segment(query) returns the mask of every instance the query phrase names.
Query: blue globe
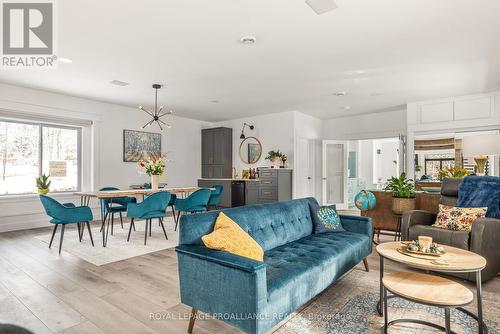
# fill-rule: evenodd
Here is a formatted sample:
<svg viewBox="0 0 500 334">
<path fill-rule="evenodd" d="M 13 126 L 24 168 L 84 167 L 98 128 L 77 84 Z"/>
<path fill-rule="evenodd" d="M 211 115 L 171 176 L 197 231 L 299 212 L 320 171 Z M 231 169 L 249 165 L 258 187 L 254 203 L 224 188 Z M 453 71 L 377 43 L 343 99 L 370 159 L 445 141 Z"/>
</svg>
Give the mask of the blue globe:
<svg viewBox="0 0 500 334">
<path fill-rule="evenodd" d="M 355 197 L 354 202 L 357 208 L 362 211 L 367 211 L 375 208 L 376 204 L 376 200 L 375 195 L 371 192 L 365 190 L 361 190 Z"/>
</svg>

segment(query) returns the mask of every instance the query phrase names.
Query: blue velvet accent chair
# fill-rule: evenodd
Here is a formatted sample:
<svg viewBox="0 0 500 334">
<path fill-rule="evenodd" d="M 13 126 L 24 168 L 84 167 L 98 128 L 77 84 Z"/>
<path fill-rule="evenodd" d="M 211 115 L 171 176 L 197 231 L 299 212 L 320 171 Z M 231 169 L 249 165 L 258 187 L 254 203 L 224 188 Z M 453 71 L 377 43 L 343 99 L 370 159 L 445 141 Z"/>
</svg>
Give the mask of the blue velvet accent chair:
<svg viewBox="0 0 500 334">
<path fill-rule="evenodd" d="M 263 262 L 257 261 L 225 252 L 209 249 L 204 246 L 201 237 L 212 232 L 219 212 L 215 211 L 194 215 L 186 215 L 181 218 L 179 246 L 177 248 L 181 302 L 191 307 L 193 316 L 198 310 L 211 314 L 220 315 L 222 320 L 246 333 L 259 334 L 265 333 L 291 313 L 312 299 L 366 258 L 372 251 L 372 228 L 371 219 L 367 217 L 340 215 L 342 225 L 345 231 L 313 234 L 313 224 L 309 205 L 318 205 L 314 198 L 304 198 L 290 201 L 240 207 L 221 210 L 236 222 L 259 243 L 265 253 Z M 188 333 L 192 332 L 195 316 L 188 326 Z"/>
<path fill-rule="evenodd" d="M 123 218 L 122 213 L 127 211 L 127 205 L 130 203 L 136 203 L 136 197 L 123 196 L 125 197 L 118 197 L 111 199 L 113 200 L 107 199 L 101 199 L 101 209 L 104 216 L 103 222 L 105 222 L 108 215 L 111 214 L 111 235 L 113 235 L 114 219 L 115 212 L 119 214 L 121 226 L 123 229 Z M 108 191 L 119 190 L 119 188 L 113 187 L 104 187 L 98 191 Z M 104 224 L 100 227 L 103 228 Z"/>
<path fill-rule="evenodd" d="M 169 240 L 163 223 L 163 219 L 166 214 L 166 210 L 172 195 L 166 191 L 161 191 L 151 195 L 144 199 L 144 201 L 140 203 L 129 203 L 127 207 L 127 215 L 131 220 L 127 240 L 129 241 L 132 229 L 135 219 L 144 219 L 146 222 L 145 228 L 144 245 L 147 243 L 148 229 L 151 237 L 152 221 L 154 219 L 158 219 L 159 223 L 163 230 L 166 239 Z"/>
<path fill-rule="evenodd" d="M 217 209 L 217 207 L 220 202 L 221 195 L 223 190 L 223 186 L 221 185 L 215 185 L 212 187 L 216 189 L 212 190 L 207 207 L 209 209 L 214 208 L 212 209 Z"/>
<path fill-rule="evenodd" d="M 181 199 L 177 198 L 175 202 L 174 206 L 177 211 L 177 216 L 175 220 L 175 230 L 176 230 L 182 213 L 197 213 L 207 211 L 208 204 L 212 191 L 209 189 L 204 188 L 198 190 L 194 192 L 185 199 Z"/>
<path fill-rule="evenodd" d="M 177 195 L 175 194 L 171 194 L 171 196 L 170 200 L 168 204 L 168 207 L 171 207 L 172 213 L 175 222 L 176 220 L 175 203 L 177 199 Z"/>
<path fill-rule="evenodd" d="M 94 243 L 89 222 L 93 220 L 93 216 L 90 207 L 86 206 L 81 206 L 77 207 L 72 203 L 68 203 L 62 204 L 56 200 L 46 195 L 40 195 L 40 199 L 45 211 L 51 218 L 50 223 L 55 225 L 54 227 L 49 245 L 50 249 L 55 235 L 55 234 L 59 225 L 61 225 L 61 231 L 59 247 L 59 254 L 61 253 L 64 235 L 65 227 L 68 224 L 77 224 L 79 239 L 80 243 L 82 240 L 85 226 L 86 224 L 91 241 L 93 247 Z"/>
</svg>

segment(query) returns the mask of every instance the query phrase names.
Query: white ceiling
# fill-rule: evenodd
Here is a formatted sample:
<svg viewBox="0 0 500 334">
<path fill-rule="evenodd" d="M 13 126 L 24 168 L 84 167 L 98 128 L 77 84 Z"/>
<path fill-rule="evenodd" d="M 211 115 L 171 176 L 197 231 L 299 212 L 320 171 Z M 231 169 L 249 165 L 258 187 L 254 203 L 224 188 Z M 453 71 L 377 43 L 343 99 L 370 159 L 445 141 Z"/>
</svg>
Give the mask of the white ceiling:
<svg viewBox="0 0 500 334">
<path fill-rule="evenodd" d="M 57 70 L 38 71 L 28 70 L 0 70 L 0 81 L 131 106 L 153 104 L 152 82 L 167 84 L 160 92 L 160 103 L 174 110 L 177 115 L 210 121 L 215 121 L 284 111 L 297 110 L 323 119 L 395 109 L 411 101 L 490 91 L 500 89 L 500 0 L 336 0 L 339 8 L 318 17 L 302 0 L 152 0 L 133 1 L 112 0 L 73 0 L 58 1 L 59 21 L 59 56 L 72 59 L 73 64 L 60 64 Z M 255 35 L 257 43 L 249 46 L 240 44 L 238 39 L 245 35 Z M 128 87 L 113 86 L 108 82 L 114 79 L 130 82 Z M 331 93 L 346 90 L 347 96 L 338 98 Z M 350 110 L 340 109 L 345 105 L 353 106 Z"/>
</svg>

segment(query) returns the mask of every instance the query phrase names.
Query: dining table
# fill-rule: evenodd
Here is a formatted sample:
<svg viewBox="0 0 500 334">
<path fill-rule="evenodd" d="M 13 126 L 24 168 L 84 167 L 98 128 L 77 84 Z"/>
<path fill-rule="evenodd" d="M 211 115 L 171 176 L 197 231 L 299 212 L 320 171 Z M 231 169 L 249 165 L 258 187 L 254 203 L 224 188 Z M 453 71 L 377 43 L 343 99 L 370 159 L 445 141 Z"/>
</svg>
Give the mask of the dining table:
<svg viewBox="0 0 500 334">
<path fill-rule="evenodd" d="M 167 191 L 173 194 L 175 194 L 181 197 L 185 197 L 191 193 L 204 188 L 200 187 L 167 187 L 156 189 L 138 189 L 95 191 L 82 191 L 74 192 L 73 195 L 80 197 L 80 205 L 84 206 L 88 206 L 92 198 L 96 198 L 100 200 L 101 226 L 103 245 L 103 247 L 106 247 L 109 233 L 109 229 L 111 222 L 111 215 L 106 212 L 103 201 L 105 199 L 109 201 L 109 206 L 113 206 L 113 198 L 128 197 L 138 197 L 143 198 L 146 196 L 159 192 Z M 211 190 L 215 190 L 215 188 L 207 188 Z"/>
</svg>

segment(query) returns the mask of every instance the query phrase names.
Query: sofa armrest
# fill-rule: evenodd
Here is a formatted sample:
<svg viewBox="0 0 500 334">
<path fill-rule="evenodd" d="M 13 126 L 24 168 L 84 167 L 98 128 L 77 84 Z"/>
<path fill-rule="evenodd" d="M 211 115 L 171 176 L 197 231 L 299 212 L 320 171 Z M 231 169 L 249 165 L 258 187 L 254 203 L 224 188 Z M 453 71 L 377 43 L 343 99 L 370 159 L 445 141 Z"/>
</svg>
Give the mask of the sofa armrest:
<svg viewBox="0 0 500 334">
<path fill-rule="evenodd" d="M 219 251 L 207 248 L 207 247 L 196 245 L 181 245 L 176 248 L 177 253 L 187 254 L 197 258 L 212 262 L 221 265 L 230 267 L 252 273 L 265 268 L 265 264 L 262 262 L 243 257 L 226 252 Z"/>
<path fill-rule="evenodd" d="M 239 328 L 245 328 L 247 332 L 257 332 L 257 316 L 267 303 L 266 265 L 263 263 L 220 251 L 211 250 L 201 245 L 181 245 L 176 248 L 178 259 L 179 278 L 181 302 L 209 314 L 224 317 L 223 320 Z M 245 318 L 241 319 L 241 315 L 255 316 L 253 318 Z"/>
<path fill-rule="evenodd" d="M 436 218 L 436 214 L 423 210 L 411 210 L 403 213 L 401 220 L 401 234 L 402 240 L 408 240 L 409 236 L 409 228 L 413 225 L 431 225 L 435 222 Z"/>
<path fill-rule="evenodd" d="M 474 221 L 472 225 L 470 251 L 481 255 L 487 259 L 487 266 L 482 272 L 483 280 L 487 280 L 500 272 L 500 259 L 498 254 L 500 243 L 500 220 L 492 218 L 481 218 Z"/>
<path fill-rule="evenodd" d="M 371 218 L 369 217 L 349 215 L 339 215 L 341 222 L 343 228 L 348 231 L 362 234 L 366 234 L 372 237 L 372 227 Z"/>
</svg>

